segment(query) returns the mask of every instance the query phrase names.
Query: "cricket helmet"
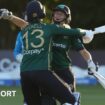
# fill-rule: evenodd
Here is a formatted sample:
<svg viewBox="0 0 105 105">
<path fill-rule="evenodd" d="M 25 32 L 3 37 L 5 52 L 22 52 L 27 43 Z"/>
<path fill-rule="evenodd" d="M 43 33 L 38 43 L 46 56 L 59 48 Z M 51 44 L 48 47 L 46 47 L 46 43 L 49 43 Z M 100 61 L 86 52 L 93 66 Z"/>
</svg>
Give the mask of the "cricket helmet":
<svg viewBox="0 0 105 105">
<path fill-rule="evenodd" d="M 26 12 L 27 18 L 29 22 L 33 21 L 35 19 L 43 19 L 45 17 L 46 13 L 45 12 L 45 8 L 41 3 L 41 2 L 37 0 L 33 0 L 29 2 L 26 7 Z"/>
<path fill-rule="evenodd" d="M 69 23 L 71 20 L 71 13 L 70 9 L 67 5 L 62 4 L 58 5 L 53 9 L 53 15 L 55 11 L 63 11 L 61 12 L 65 13 L 65 14 L 67 18 L 66 19 Z"/>
</svg>

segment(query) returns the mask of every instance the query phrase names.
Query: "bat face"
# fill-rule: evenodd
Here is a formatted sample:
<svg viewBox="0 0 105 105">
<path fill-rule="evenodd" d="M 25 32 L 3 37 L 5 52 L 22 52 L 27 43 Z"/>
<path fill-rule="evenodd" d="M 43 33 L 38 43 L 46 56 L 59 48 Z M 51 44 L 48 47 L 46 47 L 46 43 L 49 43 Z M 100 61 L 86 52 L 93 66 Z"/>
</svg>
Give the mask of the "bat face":
<svg viewBox="0 0 105 105">
<path fill-rule="evenodd" d="M 94 30 L 94 34 L 105 33 L 105 24 L 104 26 L 96 27 Z"/>
<path fill-rule="evenodd" d="M 96 72 L 94 72 L 93 76 L 95 77 L 102 86 L 105 90 L 105 77 L 104 77 L 100 74 Z"/>
</svg>

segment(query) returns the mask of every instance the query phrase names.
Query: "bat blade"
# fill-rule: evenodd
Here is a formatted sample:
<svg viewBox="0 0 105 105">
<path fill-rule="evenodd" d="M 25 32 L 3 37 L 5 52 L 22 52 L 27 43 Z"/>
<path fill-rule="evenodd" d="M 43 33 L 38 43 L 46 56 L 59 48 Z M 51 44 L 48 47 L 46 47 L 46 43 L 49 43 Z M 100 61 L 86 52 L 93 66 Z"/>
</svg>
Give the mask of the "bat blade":
<svg viewBox="0 0 105 105">
<path fill-rule="evenodd" d="M 94 29 L 94 34 L 105 33 L 105 25 L 97 27 Z"/>
<path fill-rule="evenodd" d="M 105 89 L 105 77 L 100 74 L 96 72 L 94 72 L 93 76 L 95 77 L 104 89 Z"/>
</svg>

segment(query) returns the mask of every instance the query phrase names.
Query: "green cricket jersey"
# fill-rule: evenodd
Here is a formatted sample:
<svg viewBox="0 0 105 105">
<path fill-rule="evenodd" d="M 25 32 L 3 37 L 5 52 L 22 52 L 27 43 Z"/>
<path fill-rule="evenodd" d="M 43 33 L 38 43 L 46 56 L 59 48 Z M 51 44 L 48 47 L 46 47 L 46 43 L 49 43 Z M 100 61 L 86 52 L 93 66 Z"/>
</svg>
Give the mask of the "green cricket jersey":
<svg viewBox="0 0 105 105">
<path fill-rule="evenodd" d="M 84 47 L 80 39 L 78 38 L 71 38 L 67 36 L 54 36 L 53 39 L 53 46 L 52 49 L 53 55 L 52 59 L 53 57 L 52 62 L 52 69 L 60 70 L 59 69 L 61 70 L 66 68 L 70 68 L 69 67 L 71 64 L 71 59 L 69 57 L 68 53 L 71 47 L 72 48 L 78 50 L 80 50 L 84 48 Z"/>
<path fill-rule="evenodd" d="M 56 36 L 62 35 L 62 36 L 64 35 L 75 38 L 76 37 L 84 36 L 85 34 L 84 32 L 80 32 L 80 30 L 78 29 L 65 29 L 55 25 L 47 24 L 37 23 L 33 23 L 35 24 L 30 24 L 22 30 L 23 44 L 24 47 L 23 52 L 23 57 L 21 65 L 21 71 L 39 70 L 49 70 L 51 69 L 52 53 L 51 55 L 52 50 L 51 52 L 52 40 L 52 36 L 58 35 Z"/>
</svg>

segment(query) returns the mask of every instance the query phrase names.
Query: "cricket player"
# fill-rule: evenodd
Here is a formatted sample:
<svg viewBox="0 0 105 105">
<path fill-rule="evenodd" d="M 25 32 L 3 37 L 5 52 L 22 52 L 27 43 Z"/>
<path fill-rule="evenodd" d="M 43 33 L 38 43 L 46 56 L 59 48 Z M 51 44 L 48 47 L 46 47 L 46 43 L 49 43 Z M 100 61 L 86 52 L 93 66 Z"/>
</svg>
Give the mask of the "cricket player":
<svg viewBox="0 0 105 105">
<path fill-rule="evenodd" d="M 87 62 L 88 64 L 88 61 L 91 61 L 91 65 L 95 67 L 95 65 L 90 54 L 84 47 L 79 38 L 77 39 L 78 38 L 71 39 L 68 37 L 63 36 L 59 37 L 55 36 L 53 39 L 53 48 L 52 53 L 53 51 L 52 69 L 53 70 L 66 82 L 71 86 L 71 90 L 74 92 L 75 89 L 76 91 L 75 86 L 74 77 L 72 73 L 71 66 L 71 61 L 68 54 L 69 50 L 70 47 L 74 47 L 76 50 L 80 52 L 80 53 L 84 58 Z M 53 23 L 54 23 L 61 26 L 61 27 L 70 28 L 69 24 L 71 20 L 71 15 L 69 7 L 65 5 L 59 5 L 55 8 L 54 8 L 52 17 Z M 17 61 L 21 62 L 23 56 L 22 53 L 22 47 L 23 47 L 22 43 L 22 39 L 21 32 L 19 32 L 17 38 L 15 47 L 14 51 L 14 55 L 17 60 Z M 67 18 L 65 19 L 64 19 L 60 17 L 64 17 L 63 16 Z"/>
<path fill-rule="evenodd" d="M 54 36 L 53 39 L 53 46 L 52 50 L 53 54 L 52 66 L 54 71 L 66 82 L 71 86 L 73 92 L 75 89 L 74 77 L 71 70 L 71 61 L 68 54 L 70 48 L 72 47 L 78 51 L 79 51 L 79 52 L 83 57 L 85 61 L 86 61 L 88 66 L 90 66 L 91 65 L 94 69 L 95 67 L 95 65 L 92 59 L 92 58 L 91 54 L 87 51 L 79 38 L 70 38 L 67 36 Z M 58 25 L 62 27 L 69 28 L 70 30 L 70 26 L 69 26 L 71 19 L 71 15 L 69 7 L 65 5 L 59 5 L 55 8 L 54 8 L 52 17 L 53 23 Z"/>
<path fill-rule="evenodd" d="M 22 62 L 23 54 L 22 55 L 23 47 L 22 35 L 21 31 L 20 31 L 17 36 L 15 46 L 13 53 L 14 54 L 14 58 L 20 63 Z M 24 105 L 28 105 L 27 104 L 24 99 Z"/>
<path fill-rule="evenodd" d="M 13 53 L 14 54 L 14 58 L 20 63 L 21 63 L 23 56 L 22 52 L 23 48 L 22 34 L 21 31 L 20 31 L 17 36 L 15 46 Z"/>
<path fill-rule="evenodd" d="M 45 15 L 44 11 L 43 10 L 43 5 L 38 1 L 34 1 L 36 0 L 29 2 L 26 9 L 28 20 L 28 22 L 24 21 L 24 20 L 13 15 L 12 14 L 12 13 L 5 9 L 1 9 L 1 18 L 6 19 L 14 23 L 18 26 L 22 28 L 22 32 L 23 44 L 24 47 L 23 52 L 23 57 L 21 65 L 21 81 L 23 94 L 25 98 L 28 105 L 39 105 L 40 100 L 39 87 L 40 87 L 44 88 L 48 94 L 56 98 L 64 105 L 69 105 L 73 104 L 74 105 L 78 105 L 77 99 L 73 94 L 71 91 L 70 87 L 64 82 L 52 71 L 51 70 L 51 59 L 52 54 L 51 50 L 52 40 L 52 36 L 58 35 L 63 35 L 68 36 L 72 38 L 77 38 L 82 36 L 85 37 L 89 37 L 94 36 L 93 35 L 92 31 L 84 30 L 72 29 L 68 29 L 62 28 L 53 24 L 53 25 L 44 24 L 40 22 L 40 19 L 43 19 Z M 55 88 L 56 86 L 56 90 Z"/>
</svg>

